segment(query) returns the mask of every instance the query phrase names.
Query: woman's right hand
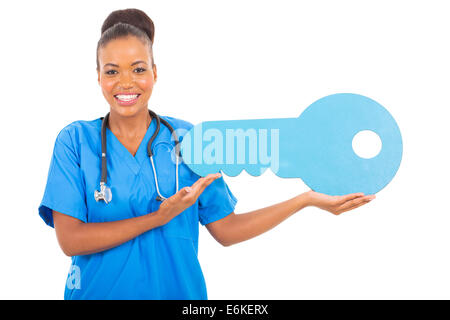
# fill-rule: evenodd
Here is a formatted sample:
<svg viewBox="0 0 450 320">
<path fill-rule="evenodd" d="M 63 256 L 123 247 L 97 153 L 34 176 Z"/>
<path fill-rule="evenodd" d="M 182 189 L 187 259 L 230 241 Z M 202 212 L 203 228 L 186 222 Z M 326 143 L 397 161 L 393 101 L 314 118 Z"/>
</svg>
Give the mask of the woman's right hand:
<svg viewBox="0 0 450 320">
<path fill-rule="evenodd" d="M 189 187 L 185 187 L 178 191 L 177 193 L 163 201 L 160 206 L 155 215 L 161 219 L 161 226 L 167 223 L 176 216 L 194 204 L 207 186 L 208 186 L 216 179 L 221 177 L 220 173 L 215 174 L 210 174 L 204 177 L 198 179 L 193 185 Z"/>
</svg>

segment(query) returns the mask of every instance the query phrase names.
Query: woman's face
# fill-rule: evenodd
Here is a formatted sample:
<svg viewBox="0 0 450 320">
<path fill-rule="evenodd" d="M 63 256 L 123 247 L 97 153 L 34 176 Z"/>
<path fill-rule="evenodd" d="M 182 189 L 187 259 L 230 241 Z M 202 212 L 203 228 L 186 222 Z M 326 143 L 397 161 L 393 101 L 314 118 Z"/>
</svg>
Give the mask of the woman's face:
<svg viewBox="0 0 450 320">
<path fill-rule="evenodd" d="M 148 110 L 148 101 L 152 93 L 153 87 L 157 77 L 156 66 L 152 66 L 152 62 L 150 52 L 147 44 L 142 43 L 139 39 L 133 36 L 111 40 L 105 47 L 99 49 L 98 57 L 99 61 L 98 80 L 104 96 L 110 105 L 112 113 L 116 113 L 121 116 L 127 117 L 134 116 L 144 110 Z"/>
</svg>

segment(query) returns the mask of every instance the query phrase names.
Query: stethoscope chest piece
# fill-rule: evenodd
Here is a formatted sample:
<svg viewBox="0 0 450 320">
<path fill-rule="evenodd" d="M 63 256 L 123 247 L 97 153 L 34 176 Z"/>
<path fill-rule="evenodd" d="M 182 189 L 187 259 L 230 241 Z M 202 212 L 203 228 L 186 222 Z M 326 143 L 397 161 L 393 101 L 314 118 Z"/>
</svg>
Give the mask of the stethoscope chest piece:
<svg viewBox="0 0 450 320">
<path fill-rule="evenodd" d="M 100 191 L 95 190 L 94 195 L 95 199 L 97 202 L 101 200 L 106 201 L 104 202 L 108 204 L 112 199 L 112 193 L 110 188 L 103 183 L 100 183 Z"/>
</svg>

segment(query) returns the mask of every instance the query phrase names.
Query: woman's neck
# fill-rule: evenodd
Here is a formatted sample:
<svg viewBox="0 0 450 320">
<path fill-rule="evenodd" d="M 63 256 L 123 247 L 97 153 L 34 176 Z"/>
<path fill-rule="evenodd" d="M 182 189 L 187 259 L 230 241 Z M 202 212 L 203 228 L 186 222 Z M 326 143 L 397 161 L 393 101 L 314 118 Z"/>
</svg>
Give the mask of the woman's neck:
<svg viewBox="0 0 450 320">
<path fill-rule="evenodd" d="M 128 117 L 122 117 L 116 113 L 112 111 L 110 113 L 108 122 L 110 130 L 113 132 L 116 137 L 121 137 L 127 140 L 131 140 L 137 138 L 141 138 L 145 135 L 150 124 L 152 120 L 147 108 L 142 110 L 134 116 Z"/>
</svg>

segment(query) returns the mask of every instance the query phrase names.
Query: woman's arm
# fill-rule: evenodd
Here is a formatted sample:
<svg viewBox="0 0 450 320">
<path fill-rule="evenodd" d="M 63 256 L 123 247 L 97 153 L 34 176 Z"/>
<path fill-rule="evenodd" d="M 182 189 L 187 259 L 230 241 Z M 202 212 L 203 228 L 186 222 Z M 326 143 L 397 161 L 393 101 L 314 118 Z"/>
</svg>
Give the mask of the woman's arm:
<svg viewBox="0 0 450 320">
<path fill-rule="evenodd" d="M 271 229 L 283 221 L 296 212 L 308 206 L 314 206 L 330 212 L 337 215 L 343 212 L 351 210 L 363 205 L 375 198 L 374 195 L 365 196 L 361 193 L 350 194 L 343 196 L 330 196 L 312 191 L 309 191 L 286 201 L 264 208 L 242 214 L 235 214 L 234 212 L 226 217 L 206 225 L 207 229 L 216 240 L 224 246 L 228 246 L 250 239 Z"/>
<path fill-rule="evenodd" d="M 160 217 L 154 212 L 138 217 L 118 221 L 95 223 L 85 223 L 80 220 L 53 210 L 54 224 L 58 241 L 63 252 L 68 256 L 85 255 L 103 251 L 117 246 L 132 239 L 149 230 L 162 225 Z"/>
<path fill-rule="evenodd" d="M 53 210 L 54 224 L 58 241 L 64 253 L 69 256 L 84 255 L 99 252 L 115 247 L 132 239 L 149 230 L 163 225 L 192 205 L 208 185 L 221 176 L 220 174 L 213 174 L 206 177 L 198 179 L 191 187 L 186 187 L 182 189 L 177 193 L 163 202 L 158 210 L 143 216 L 110 222 L 94 223 L 85 223 L 80 220 L 65 214 Z"/>
</svg>

